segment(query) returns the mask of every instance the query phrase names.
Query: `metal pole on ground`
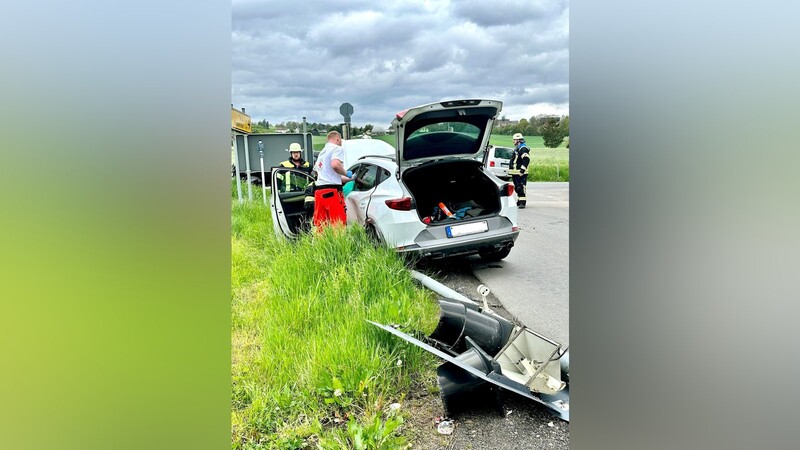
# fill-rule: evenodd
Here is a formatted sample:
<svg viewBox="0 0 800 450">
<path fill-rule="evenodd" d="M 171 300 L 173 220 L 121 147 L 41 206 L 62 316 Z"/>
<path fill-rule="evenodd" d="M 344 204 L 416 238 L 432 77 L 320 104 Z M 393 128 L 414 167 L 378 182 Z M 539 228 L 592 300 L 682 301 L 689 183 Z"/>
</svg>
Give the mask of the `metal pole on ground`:
<svg viewBox="0 0 800 450">
<path fill-rule="evenodd" d="M 411 269 L 411 275 L 413 279 L 445 298 L 480 306 L 476 302 L 442 284 L 432 278 L 417 271 Z"/>
<path fill-rule="evenodd" d="M 242 195 L 240 173 L 240 165 L 238 151 L 238 145 L 236 137 L 236 134 L 234 134 L 234 138 L 235 168 L 235 173 L 237 188 L 238 201 L 240 204 L 243 200 Z"/>
</svg>

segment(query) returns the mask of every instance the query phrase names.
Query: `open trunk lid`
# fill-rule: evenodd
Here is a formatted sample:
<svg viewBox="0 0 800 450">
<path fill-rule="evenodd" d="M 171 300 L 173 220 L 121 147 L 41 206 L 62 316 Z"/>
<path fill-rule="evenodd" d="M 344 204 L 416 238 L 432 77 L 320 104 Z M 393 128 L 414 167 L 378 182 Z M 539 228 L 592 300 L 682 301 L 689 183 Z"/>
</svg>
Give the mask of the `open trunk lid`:
<svg viewBox="0 0 800 450">
<path fill-rule="evenodd" d="M 407 169 L 430 161 L 447 158 L 470 159 L 480 159 L 488 144 L 493 122 L 502 109 L 502 101 L 472 99 L 447 101 L 418 106 L 398 113 L 392 123 L 396 132 L 396 145 L 397 163 L 401 174 Z"/>
</svg>

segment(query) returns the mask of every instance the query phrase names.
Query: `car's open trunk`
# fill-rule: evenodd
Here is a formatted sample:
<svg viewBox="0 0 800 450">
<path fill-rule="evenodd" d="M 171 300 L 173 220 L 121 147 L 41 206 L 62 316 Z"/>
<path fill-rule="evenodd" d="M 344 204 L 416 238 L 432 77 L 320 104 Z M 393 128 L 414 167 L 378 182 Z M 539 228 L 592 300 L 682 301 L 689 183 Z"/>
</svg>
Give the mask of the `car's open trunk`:
<svg viewBox="0 0 800 450">
<path fill-rule="evenodd" d="M 470 208 L 462 211 L 464 221 L 472 217 L 484 216 L 497 214 L 500 210 L 500 202 L 499 189 L 493 180 L 483 172 L 481 163 L 474 160 L 449 160 L 427 163 L 417 167 L 405 170 L 402 177 L 405 184 L 411 192 L 420 218 L 431 217 L 435 223 L 437 218 L 436 209 L 440 203 L 444 203 L 454 215 L 459 209 Z"/>
</svg>

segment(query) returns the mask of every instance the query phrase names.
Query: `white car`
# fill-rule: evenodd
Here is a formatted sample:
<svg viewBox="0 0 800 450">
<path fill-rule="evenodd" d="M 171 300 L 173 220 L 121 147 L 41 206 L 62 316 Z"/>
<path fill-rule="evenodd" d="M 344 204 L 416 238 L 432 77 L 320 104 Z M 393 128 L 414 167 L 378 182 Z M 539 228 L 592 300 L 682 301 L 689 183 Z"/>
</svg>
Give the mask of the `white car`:
<svg viewBox="0 0 800 450">
<path fill-rule="evenodd" d="M 484 164 L 489 171 L 499 178 L 507 180 L 509 179 L 508 170 L 511 157 L 513 153 L 513 148 L 508 147 L 494 146 L 490 145 L 485 154 Z"/>
<path fill-rule="evenodd" d="M 396 148 L 390 153 L 380 140 L 349 140 L 344 142 L 345 152 L 360 145 L 358 160 L 346 155 L 345 165 L 357 175 L 356 185 L 346 198 L 347 224 L 362 226 L 376 239 L 403 253 L 412 253 L 424 258 L 436 258 L 477 253 L 486 260 L 495 261 L 507 257 L 519 233 L 513 184 L 502 182 L 483 166 L 481 154 L 487 147 L 492 123 L 502 108 L 502 102 L 489 100 L 455 100 L 419 106 L 397 114 L 393 122 L 396 132 Z M 304 183 L 308 182 L 308 176 L 294 187 L 278 189 L 276 174 L 294 169 L 277 169 L 273 171 L 271 206 L 276 233 L 291 236 L 301 232 L 310 219 L 302 207 Z"/>
</svg>

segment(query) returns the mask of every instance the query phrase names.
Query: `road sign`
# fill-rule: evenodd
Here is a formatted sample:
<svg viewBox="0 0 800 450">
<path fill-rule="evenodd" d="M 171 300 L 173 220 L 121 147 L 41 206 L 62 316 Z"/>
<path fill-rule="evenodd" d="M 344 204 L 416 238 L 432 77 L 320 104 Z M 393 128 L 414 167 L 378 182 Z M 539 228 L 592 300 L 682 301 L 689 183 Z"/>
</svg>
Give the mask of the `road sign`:
<svg viewBox="0 0 800 450">
<path fill-rule="evenodd" d="M 353 114 L 354 110 L 353 106 L 349 103 L 346 102 L 341 105 L 339 110 L 341 115 L 345 118 L 344 119 L 345 123 L 350 123 L 351 115 Z"/>
<path fill-rule="evenodd" d="M 238 131 L 249 134 L 252 132 L 251 117 L 242 112 L 231 107 L 231 126 L 232 130 Z"/>
</svg>

